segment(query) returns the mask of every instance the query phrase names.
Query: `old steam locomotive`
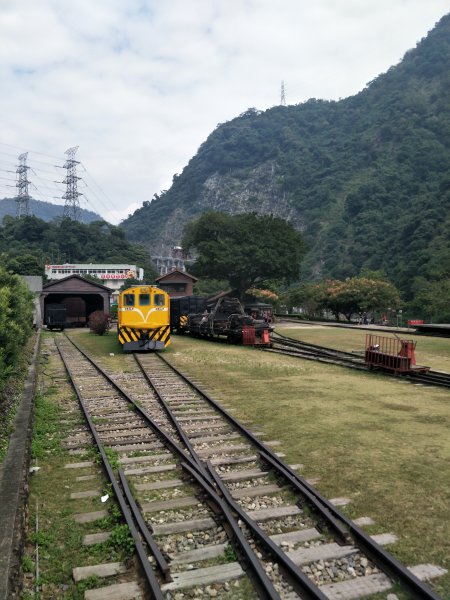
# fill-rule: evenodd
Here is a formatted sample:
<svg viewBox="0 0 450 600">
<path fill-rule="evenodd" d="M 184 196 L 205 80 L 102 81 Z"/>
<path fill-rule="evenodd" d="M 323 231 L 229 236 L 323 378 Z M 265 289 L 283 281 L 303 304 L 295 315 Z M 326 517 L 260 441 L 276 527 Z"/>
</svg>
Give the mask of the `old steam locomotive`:
<svg viewBox="0 0 450 600">
<path fill-rule="evenodd" d="M 225 296 L 218 299 L 209 300 L 198 296 L 185 296 L 171 299 L 171 330 L 180 333 L 188 333 L 193 336 L 197 337 L 212 338 L 221 337 L 232 343 L 256 346 L 270 346 L 270 332 L 274 327 L 261 320 L 257 320 L 246 314 L 238 299 Z"/>
</svg>

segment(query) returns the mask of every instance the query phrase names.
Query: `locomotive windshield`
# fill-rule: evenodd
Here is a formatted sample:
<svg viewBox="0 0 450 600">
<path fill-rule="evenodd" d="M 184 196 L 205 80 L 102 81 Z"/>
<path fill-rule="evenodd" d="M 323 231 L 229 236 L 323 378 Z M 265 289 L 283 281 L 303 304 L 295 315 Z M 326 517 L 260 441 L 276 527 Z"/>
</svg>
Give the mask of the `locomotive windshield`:
<svg viewBox="0 0 450 600">
<path fill-rule="evenodd" d="M 141 306 L 146 306 L 150 305 L 150 295 L 148 294 L 140 294 L 139 298 L 139 302 Z"/>
<path fill-rule="evenodd" d="M 124 305 L 127 306 L 134 306 L 135 302 L 135 298 L 134 294 L 125 294 L 124 297 Z"/>
<path fill-rule="evenodd" d="M 154 305 L 157 306 L 164 306 L 165 304 L 165 296 L 162 294 L 154 294 Z"/>
</svg>

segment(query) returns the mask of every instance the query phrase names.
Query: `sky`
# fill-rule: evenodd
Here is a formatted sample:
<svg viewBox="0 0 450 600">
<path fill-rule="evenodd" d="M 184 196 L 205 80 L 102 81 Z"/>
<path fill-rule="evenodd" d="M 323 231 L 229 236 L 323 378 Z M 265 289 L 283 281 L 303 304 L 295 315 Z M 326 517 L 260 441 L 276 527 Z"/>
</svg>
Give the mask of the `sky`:
<svg viewBox="0 0 450 600">
<path fill-rule="evenodd" d="M 76 156 L 80 206 L 98 213 L 115 225 L 170 185 L 174 174 L 179 174 L 214 128 L 252 107 L 263 110 L 279 104 L 284 80 L 286 104 L 300 104 L 310 98 L 336 100 L 359 93 L 369 82 L 394 65 L 450 11 L 450 0 L 75 0 L 0 0 L 0 198 L 16 196 L 18 155 L 27 151 L 29 193 L 34 198 L 63 205 L 66 150 L 78 145 Z"/>
</svg>

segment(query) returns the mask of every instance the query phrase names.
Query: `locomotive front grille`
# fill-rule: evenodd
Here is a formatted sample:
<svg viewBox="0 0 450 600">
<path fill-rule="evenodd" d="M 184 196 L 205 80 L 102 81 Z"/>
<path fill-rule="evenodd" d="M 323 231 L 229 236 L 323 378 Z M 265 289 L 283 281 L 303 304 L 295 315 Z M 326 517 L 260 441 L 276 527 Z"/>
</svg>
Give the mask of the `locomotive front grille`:
<svg viewBox="0 0 450 600">
<path fill-rule="evenodd" d="M 170 326 L 168 325 L 156 328 L 143 330 L 143 329 L 128 327 L 119 327 L 118 334 L 118 338 L 124 349 L 125 350 L 154 349 L 163 349 L 168 345 L 170 338 Z"/>
</svg>

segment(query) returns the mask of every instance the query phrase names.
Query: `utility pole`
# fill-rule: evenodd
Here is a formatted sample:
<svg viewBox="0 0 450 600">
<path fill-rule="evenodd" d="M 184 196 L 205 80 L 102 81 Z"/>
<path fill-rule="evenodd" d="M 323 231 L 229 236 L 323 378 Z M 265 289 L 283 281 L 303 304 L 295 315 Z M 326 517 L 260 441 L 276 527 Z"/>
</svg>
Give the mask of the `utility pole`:
<svg viewBox="0 0 450 600">
<path fill-rule="evenodd" d="M 286 106 L 285 88 L 285 84 L 283 80 L 281 83 L 281 92 L 280 105 L 282 106 Z"/>
<path fill-rule="evenodd" d="M 30 216 L 30 199 L 28 191 L 28 184 L 30 183 L 27 178 L 27 172 L 29 168 L 26 163 L 28 153 L 23 153 L 18 156 L 20 163 L 15 171 L 18 175 L 18 179 L 16 185 L 17 189 L 16 204 L 16 217 Z"/>
<path fill-rule="evenodd" d="M 74 159 L 75 155 L 78 149 L 78 145 L 65 151 L 68 157 L 63 167 L 67 170 L 67 174 L 63 182 L 66 184 L 66 192 L 62 197 L 65 201 L 63 214 L 63 218 L 67 217 L 73 220 L 78 220 L 80 207 L 78 198 L 82 194 L 77 191 L 77 182 L 80 178 L 76 174 L 76 167 L 79 162 Z"/>
</svg>

